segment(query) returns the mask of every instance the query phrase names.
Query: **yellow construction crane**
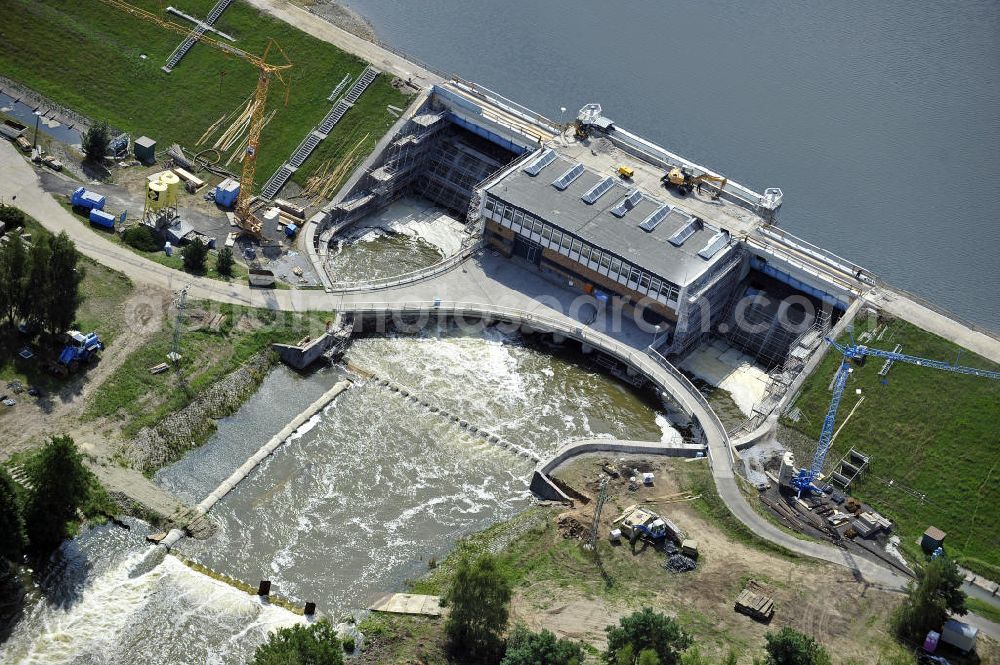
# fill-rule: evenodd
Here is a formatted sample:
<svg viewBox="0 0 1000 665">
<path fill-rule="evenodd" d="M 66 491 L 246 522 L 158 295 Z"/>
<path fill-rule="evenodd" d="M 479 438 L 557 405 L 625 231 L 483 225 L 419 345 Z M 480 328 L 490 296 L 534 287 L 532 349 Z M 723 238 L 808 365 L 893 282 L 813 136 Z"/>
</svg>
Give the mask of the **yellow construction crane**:
<svg viewBox="0 0 1000 665">
<path fill-rule="evenodd" d="M 257 56 L 203 34 L 195 39 L 224 52 L 240 58 L 248 62 L 258 69 L 259 73 L 254 99 L 254 104 L 249 127 L 249 137 L 243 161 L 243 168 L 240 180 L 240 191 L 235 208 L 236 217 L 242 229 L 256 235 L 260 235 L 261 222 L 253 216 L 250 208 L 253 197 L 252 192 L 260 143 L 260 135 L 263 123 L 269 86 L 272 76 L 276 76 L 281 83 L 286 86 L 286 104 L 288 88 L 281 72 L 291 68 L 292 64 L 284 52 L 276 42 L 270 40 L 262 56 Z M 156 14 L 129 4 L 121 0 L 100 0 L 101 2 L 138 18 L 185 36 L 192 34 L 190 28 L 171 22 Z M 272 64 L 265 62 L 273 44 L 285 59 L 284 64 Z"/>
<path fill-rule="evenodd" d="M 708 174 L 704 174 L 696 176 L 686 169 L 674 167 L 661 178 L 661 182 L 668 187 L 674 187 L 682 195 L 688 194 L 696 187 L 700 194 L 704 182 L 710 182 L 719 183 L 712 199 L 718 199 L 728 182 L 727 178 Z"/>
</svg>

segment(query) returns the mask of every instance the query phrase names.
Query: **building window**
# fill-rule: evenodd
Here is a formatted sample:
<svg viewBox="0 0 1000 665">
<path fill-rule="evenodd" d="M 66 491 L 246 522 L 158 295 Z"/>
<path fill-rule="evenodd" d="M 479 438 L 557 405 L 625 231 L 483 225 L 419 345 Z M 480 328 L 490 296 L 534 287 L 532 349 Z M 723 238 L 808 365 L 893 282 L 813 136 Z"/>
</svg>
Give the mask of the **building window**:
<svg viewBox="0 0 1000 665">
<path fill-rule="evenodd" d="M 513 220 L 516 225 L 520 226 L 524 218 L 524 212 L 518 209 L 514 213 Z"/>
<path fill-rule="evenodd" d="M 610 266 L 612 257 L 608 253 L 604 253 L 601 258 L 601 264 L 604 269 L 608 269 Z"/>
<path fill-rule="evenodd" d="M 562 253 L 567 254 L 569 253 L 571 246 L 574 242 L 572 237 L 568 234 L 563 234 L 561 241 L 561 247 L 563 251 Z"/>
<path fill-rule="evenodd" d="M 545 225 L 541 233 L 543 239 L 548 240 L 552 239 L 552 228 L 547 225 Z"/>
<path fill-rule="evenodd" d="M 611 273 L 616 275 L 621 272 L 622 260 L 615 258 L 611 263 L 610 269 Z"/>
<path fill-rule="evenodd" d="M 655 294 L 659 292 L 662 284 L 661 280 L 657 278 L 652 278 L 650 285 L 650 293 Z"/>
<path fill-rule="evenodd" d="M 648 273 L 643 272 L 640 278 L 639 285 L 640 289 L 644 290 L 649 288 L 651 279 Z"/>
<path fill-rule="evenodd" d="M 537 234 L 541 234 L 543 225 L 539 220 L 535 219 L 533 221 L 533 229 L 532 227 L 533 232 Z"/>
<path fill-rule="evenodd" d="M 503 213 L 503 218 L 509 222 L 513 219 L 513 209 L 510 207 L 506 207 Z"/>
<path fill-rule="evenodd" d="M 582 241 L 578 239 L 573 239 L 572 244 L 571 251 L 575 253 L 580 254 L 583 247 Z"/>
<path fill-rule="evenodd" d="M 485 209 L 489 211 L 493 211 L 495 208 L 495 202 L 492 198 L 487 198 L 485 204 Z"/>
<path fill-rule="evenodd" d="M 631 268 L 631 273 L 629 279 L 629 284 L 632 288 L 636 288 L 638 284 L 640 275 L 641 274 L 639 270 L 635 268 Z"/>
</svg>

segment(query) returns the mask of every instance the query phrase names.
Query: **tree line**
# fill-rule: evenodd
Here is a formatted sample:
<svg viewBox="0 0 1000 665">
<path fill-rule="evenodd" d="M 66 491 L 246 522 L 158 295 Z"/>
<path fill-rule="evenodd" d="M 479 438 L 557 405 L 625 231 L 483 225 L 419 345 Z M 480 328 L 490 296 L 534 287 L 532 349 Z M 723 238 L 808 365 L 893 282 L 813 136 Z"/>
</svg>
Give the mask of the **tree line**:
<svg viewBox="0 0 1000 665">
<path fill-rule="evenodd" d="M 46 234 L 33 238 L 30 243 L 22 239 L 21 234 L 11 234 L 7 242 L 0 245 L 0 315 L 10 325 L 25 324 L 30 329 L 42 330 L 52 335 L 63 333 L 71 327 L 82 299 L 79 288 L 84 276 L 84 269 L 79 264 L 79 255 L 74 244 L 64 232 L 57 235 Z M 8 212 L 10 206 L 3 206 L 0 210 L 0 220 L 18 217 Z M 20 217 L 22 225 L 24 217 L 22 212 L 13 208 Z"/>
</svg>

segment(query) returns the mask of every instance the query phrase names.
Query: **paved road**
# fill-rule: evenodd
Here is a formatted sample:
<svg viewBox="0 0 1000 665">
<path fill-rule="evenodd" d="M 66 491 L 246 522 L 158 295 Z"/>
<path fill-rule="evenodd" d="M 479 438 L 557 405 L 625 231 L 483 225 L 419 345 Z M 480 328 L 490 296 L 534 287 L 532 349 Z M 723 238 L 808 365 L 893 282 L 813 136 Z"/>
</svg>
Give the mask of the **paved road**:
<svg viewBox="0 0 1000 665">
<path fill-rule="evenodd" d="M 736 517 L 755 533 L 791 551 L 848 567 L 868 583 L 895 589 L 905 585 L 905 577 L 865 559 L 859 559 L 830 545 L 800 540 L 772 525 L 749 506 L 739 489 L 732 467 L 729 439 L 714 413 L 689 383 L 653 362 L 643 351 L 653 334 L 628 325 L 614 332 L 583 326 L 571 312 L 577 294 L 545 282 L 510 262 L 485 256 L 480 262 L 470 262 L 427 281 L 376 292 L 333 295 L 318 291 L 289 291 L 253 290 L 248 287 L 186 275 L 145 259 L 101 237 L 44 192 L 33 167 L 20 156 L 9 142 L 3 140 L 0 144 L 0 195 L 7 201 L 16 196 L 16 204 L 55 232 L 66 231 L 82 252 L 105 265 L 121 271 L 135 281 L 175 289 L 188 285 L 190 297 L 283 310 L 319 310 L 390 309 L 402 303 L 430 302 L 436 299 L 467 303 L 466 310 L 514 312 L 514 318 L 543 317 L 566 332 L 616 356 L 628 355 L 680 402 L 702 424 L 712 460 L 713 473 L 719 494 Z"/>
</svg>

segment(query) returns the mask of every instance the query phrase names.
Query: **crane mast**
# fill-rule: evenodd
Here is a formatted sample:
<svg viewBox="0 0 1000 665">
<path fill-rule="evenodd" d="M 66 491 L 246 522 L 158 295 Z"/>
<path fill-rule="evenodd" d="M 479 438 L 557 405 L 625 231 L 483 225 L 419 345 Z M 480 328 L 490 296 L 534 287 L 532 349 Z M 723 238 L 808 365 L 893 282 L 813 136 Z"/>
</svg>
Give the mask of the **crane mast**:
<svg viewBox="0 0 1000 665">
<path fill-rule="evenodd" d="M 812 482 L 820 475 L 831 445 L 836 417 L 850 371 L 850 360 L 860 361 L 869 356 L 967 375 L 1000 380 L 1000 372 L 980 369 L 894 352 L 887 351 L 856 344 L 852 335 L 851 344 L 844 346 L 829 338 L 824 340 L 842 354 L 842 360 L 835 376 L 832 397 L 823 425 L 812 462 L 809 469 L 799 469 L 792 480 L 792 485 L 801 492 L 813 488 Z"/>
<path fill-rule="evenodd" d="M 281 83 L 286 85 L 286 103 L 287 99 L 287 85 L 281 73 L 293 66 L 285 52 L 271 39 L 262 56 L 257 56 L 217 39 L 202 34 L 197 40 L 227 54 L 243 59 L 258 69 L 259 74 L 254 99 L 249 128 L 249 136 L 240 179 L 240 189 L 235 208 L 236 217 L 242 229 L 256 236 L 260 235 L 261 223 L 252 214 L 250 207 L 252 201 L 256 167 L 269 87 L 272 75 L 277 77 Z M 188 28 L 169 21 L 158 15 L 120 0 L 99 0 L 107 5 L 165 29 L 187 36 L 191 32 Z M 266 60 L 272 45 L 276 46 L 286 61 L 281 64 L 270 64 Z"/>
</svg>

